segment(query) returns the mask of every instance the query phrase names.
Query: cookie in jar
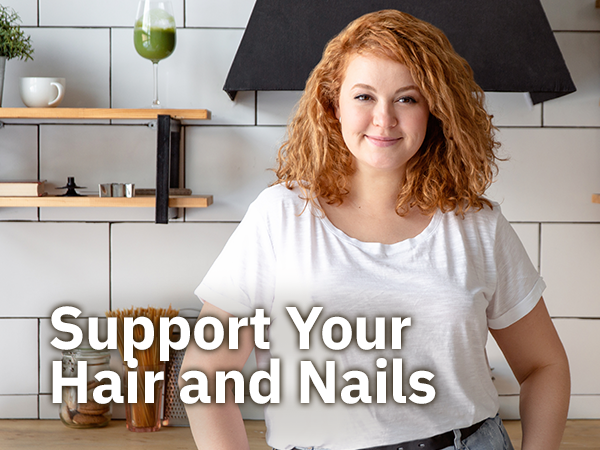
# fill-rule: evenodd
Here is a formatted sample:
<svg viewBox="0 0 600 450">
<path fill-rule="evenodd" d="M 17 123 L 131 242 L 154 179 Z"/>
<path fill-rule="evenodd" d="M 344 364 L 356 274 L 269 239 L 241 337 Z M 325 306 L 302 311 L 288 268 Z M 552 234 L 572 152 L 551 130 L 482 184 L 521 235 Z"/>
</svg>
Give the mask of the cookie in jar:
<svg viewBox="0 0 600 450">
<path fill-rule="evenodd" d="M 110 356 L 109 351 L 100 351 L 89 348 L 82 348 L 69 351 L 63 351 L 62 366 L 63 378 L 78 378 L 78 362 L 85 361 L 87 365 L 86 381 L 87 385 L 87 401 L 77 398 L 77 386 L 63 386 L 62 391 L 62 401 L 59 412 L 61 421 L 67 426 L 73 428 L 95 428 L 107 426 L 112 416 L 112 407 L 110 403 L 102 404 L 95 401 L 93 395 L 93 390 L 101 384 L 94 376 L 98 373 L 105 370 L 109 370 Z"/>
</svg>

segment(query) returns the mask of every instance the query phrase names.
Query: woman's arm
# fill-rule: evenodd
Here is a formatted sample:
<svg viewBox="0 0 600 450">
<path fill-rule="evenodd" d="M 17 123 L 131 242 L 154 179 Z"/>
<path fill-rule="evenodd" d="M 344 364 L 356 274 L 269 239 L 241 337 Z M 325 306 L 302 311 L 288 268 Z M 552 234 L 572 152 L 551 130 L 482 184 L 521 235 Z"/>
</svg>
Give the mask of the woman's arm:
<svg viewBox="0 0 600 450">
<path fill-rule="evenodd" d="M 241 371 L 254 347 L 253 328 L 247 326 L 239 329 L 238 350 L 230 350 L 227 342 L 228 330 L 228 321 L 231 315 L 209 303 L 204 303 L 199 318 L 210 316 L 218 318 L 221 322 L 225 330 L 225 341 L 219 348 L 209 351 L 203 350 L 197 346 L 194 339 L 190 339 L 182 365 L 180 375 L 191 370 L 198 370 L 204 373 L 208 379 L 209 391 L 212 401 L 209 405 L 198 402 L 192 405 L 186 405 L 186 411 L 189 419 L 191 430 L 198 450 L 229 450 L 240 450 L 249 449 L 245 428 L 239 408 L 234 401 L 232 392 L 229 385 L 226 394 L 226 402 L 222 404 L 215 404 L 215 371 L 220 370 L 228 371 L 233 370 Z M 180 386 L 184 386 L 186 382 L 180 378 Z M 207 337 L 207 341 L 212 340 Z"/>
<path fill-rule="evenodd" d="M 558 450 L 566 422 L 570 395 L 570 377 L 567 356 L 549 315 L 542 297 L 537 305 L 529 314 L 505 329 L 491 330 L 493 336 L 506 358 L 521 387 L 520 394 L 520 410 L 523 435 L 522 450 Z"/>
</svg>

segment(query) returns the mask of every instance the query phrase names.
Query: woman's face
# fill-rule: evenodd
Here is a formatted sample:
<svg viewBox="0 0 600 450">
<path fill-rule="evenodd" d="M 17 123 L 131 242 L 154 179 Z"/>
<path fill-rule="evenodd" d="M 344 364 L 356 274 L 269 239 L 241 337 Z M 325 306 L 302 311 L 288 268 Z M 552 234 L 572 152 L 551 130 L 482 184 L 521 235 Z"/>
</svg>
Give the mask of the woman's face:
<svg viewBox="0 0 600 450">
<path fill-rule="evenodd" d="M 422 145 L 426 134 L 429 110 L 426 100 L 420 92 L 406 66 L 392 60 L 369 55 L 356 55 L 350 59 L 343 82 L 341 86 L 336 116 L 340 120 L 343 138 L 354 158 L 356 170 L 398 171 L 403 177 L 406 168 L 406 164 Z"/>
</svg>

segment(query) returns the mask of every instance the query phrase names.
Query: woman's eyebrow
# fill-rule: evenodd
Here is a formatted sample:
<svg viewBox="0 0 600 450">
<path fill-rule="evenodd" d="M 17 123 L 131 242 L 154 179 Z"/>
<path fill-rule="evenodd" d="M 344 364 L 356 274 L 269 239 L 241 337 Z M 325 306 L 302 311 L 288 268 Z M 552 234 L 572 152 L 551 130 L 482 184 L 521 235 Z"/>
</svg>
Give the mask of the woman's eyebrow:
<svg viewBox="0 0 600 450">
<path fill-rule="evenodd" d="M 400 93 L 412 90 L 417 90 L 415 91 L 420 92 L 418 86 L 414 85 L 409 85 L 400 88 L 396 90 L 395 95 L 399 94 Z M 376 92 L 375 88 L 367 84 L 359 83 L 356 84 L 351 87 L 354 89 L 358 88 L 370 90 Z"/>
</svg>

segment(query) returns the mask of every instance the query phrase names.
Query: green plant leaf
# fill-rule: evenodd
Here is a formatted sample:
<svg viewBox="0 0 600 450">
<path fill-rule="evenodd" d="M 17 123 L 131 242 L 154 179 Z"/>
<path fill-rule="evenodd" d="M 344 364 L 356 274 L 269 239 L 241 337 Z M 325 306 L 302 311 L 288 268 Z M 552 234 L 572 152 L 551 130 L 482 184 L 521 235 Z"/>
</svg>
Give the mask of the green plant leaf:
<svg viewBox="0 0 600 450">
<path fill-rule="evenodd" d="M 33 49 L 30 36 L 25 34 L 19 25 L 21 20 L 17 13 L 11 8 L 0 5 L 0 56 L 4 56 L 9 60 L 15 58 L 23 60 L 33 59 L 32 55 L 34 50 Z"/>
</svg>

